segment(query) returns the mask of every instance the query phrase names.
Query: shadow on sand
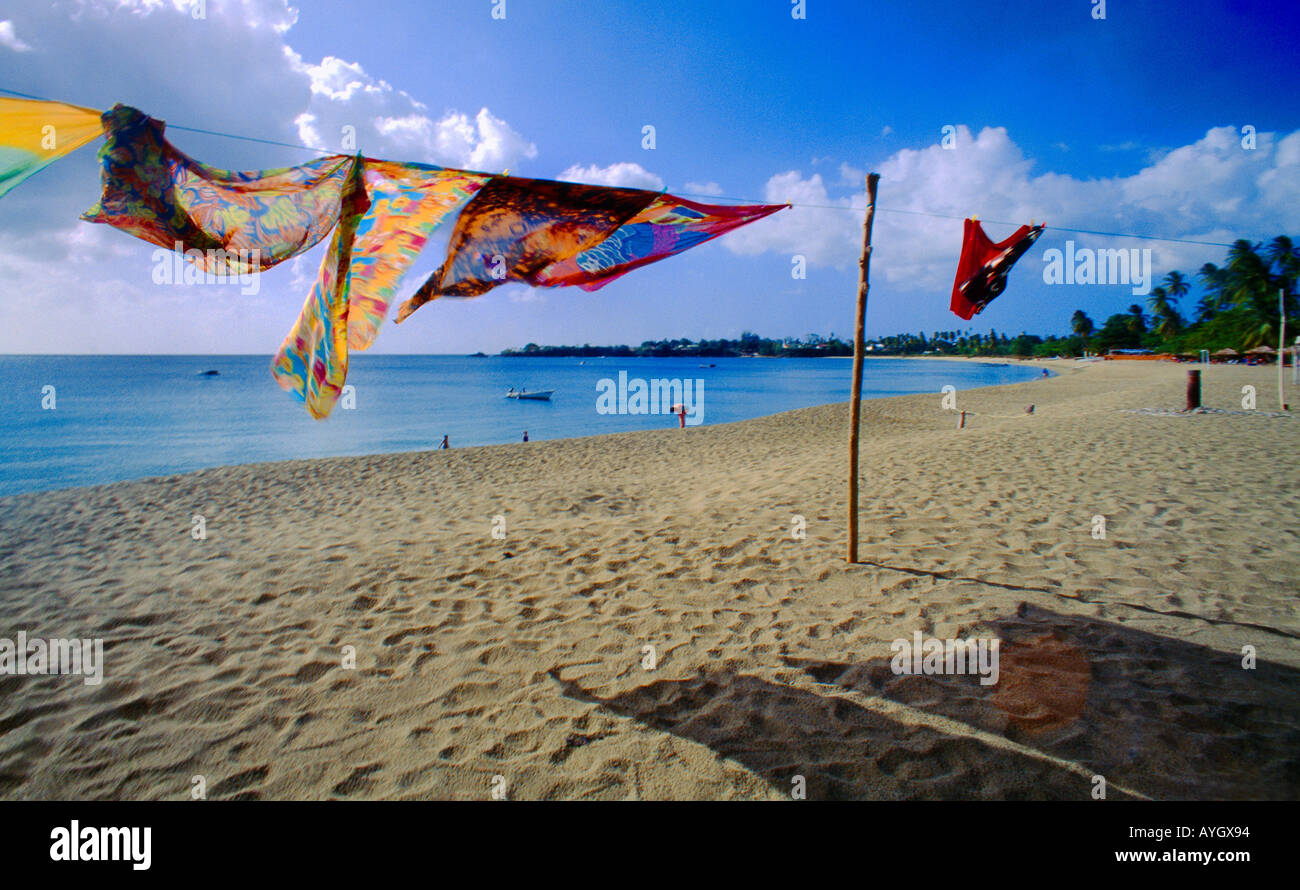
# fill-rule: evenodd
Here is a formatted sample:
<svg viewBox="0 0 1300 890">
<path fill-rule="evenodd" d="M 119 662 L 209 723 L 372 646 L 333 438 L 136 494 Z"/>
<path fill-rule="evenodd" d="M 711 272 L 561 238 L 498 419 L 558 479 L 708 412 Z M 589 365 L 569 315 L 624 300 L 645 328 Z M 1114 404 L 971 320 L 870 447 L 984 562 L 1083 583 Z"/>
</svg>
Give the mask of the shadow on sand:
<svg viewBox="0 0 1300 890">
<path fill-rule="evenodd" d="M 690 679 L 656 681 L 605 699 L 552 671 L 566 694 L 700 744 L 740 763 L 786 794 L 796 774 L 806 777 L 808 799 L 1090 799 L 1093 773 L 1107 778 L 1109 799 L 1124 798 L 1123 787 L 1156 799 L 1295 799 L 1300 796 L 1300 671 L 1260 659 L 1255 670 L 1243 669 L 1241 657 L 1092 618 L 1066 615 L 1022 604 L 1015 614 L 988 622 L 967 634 L 1001 639 L 999 683 L 985 687 L 976 676 L 897 676 L 891 670 L 889 649 L 861 663 L 787 659 L 825 689 L 825 694 L 726 669 L 707 670 Z M 905 722 L 840 696 L 847 692 L 899 704 L 949 721 L 938 727 Z M 1004 748 L 972 733 L 971 728 L 1018 744 Z M 1079 765 L 1083 771 L 1072 770 L 1051 757 Z"/>
</svg>

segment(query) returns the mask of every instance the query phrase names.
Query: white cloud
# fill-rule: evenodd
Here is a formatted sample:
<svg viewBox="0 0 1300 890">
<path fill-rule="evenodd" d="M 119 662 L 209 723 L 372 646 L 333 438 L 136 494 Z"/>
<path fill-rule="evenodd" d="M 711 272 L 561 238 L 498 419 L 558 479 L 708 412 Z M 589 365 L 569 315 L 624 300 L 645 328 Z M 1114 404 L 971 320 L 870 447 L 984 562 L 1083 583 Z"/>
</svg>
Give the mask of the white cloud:
<svg viewBox="0 0 1300 890">
<path fill-rule="evenodd" d="M 0 44 L 17 52 L 26 52 L 31 50 L 31 47 L 20 39 L 17 35 L 12 21 L 5 20 L 0 22 Z"/>
<path fill-rule="evenodd" d="M 139 352 L 143 351 L 200 352 L 212 350 L 214 329 L 219 330 L 223 350 L 231 352 L 271 352 L 279 341 L 267 335 L 267 319 L 286 331 L 307 290 L 298 291 L 293 300 L 269 293 L 270 278 L 262 276 L 258 294 L 242 293 L 236 278 L 228 284 L 165 285 L 153 283 L 155 249 L 104 226 L 82 224 L 47 240 L 40 250 L 35 239 L 0 238 L 0 281 L 21 282 L 21 289 L 10 289 L 0 303 L 0 352 L 22 352 L 44 348 L 66 353 Z M 18 293 L 35 296 L 31 301 L 12 298 Z"/>
<path fill-rule="evenodd" d="M 450 107 L 434 113 L 409 94 L 370 74 L 358 63 L 333 56 L 307 60 L 290 45 L 297 12 L 284 0 L 234 0 L 204 5 L 205 18 L 195 18 L 188 0 L 52 0 L 13 6 L 0 27 L 0 45 L 23 53 L 20 79 L 6 84 L 84 106 L 106 108 L 119 99 L 169 123 L 168 135 L 181 149 L 221 168 L 259 169 L 303 162 L 311 153 L 184 132 L 179 125 L 379 156 L 497 172 L 537 153 L 536 146 L 487 108 L 468 112 Z M 0 202 L 0 351 L 178 351 L 193 350 L 270 351 L 288 328 L 316 274 L 324 246 L 260 277 L 260 293 L 252 298 L 235 288 L 211 287 L 198 292 L 154 286 L 149 277 L 153 247 L 119 232 L 78 221 L 78 216 L 99 197 L 99 175 L 94 145 L 67 156 Z M 355 127 L 356 148 L 342 147 L 342 126 Z"/>
<path fill-rule="evenodd" d="M 1234 127 L 1213 128 L 1195 143 L 1170 151 L 1133 175 L 1085 180 L 1051 172 L 1038 173 L 1004 128 L 985 128 L 976 136 L 959 126 L 954 150 L 946 150 L 937 145 L 899 151 L 877 167 L 881 175 L 873 241 L 878 262 L 872 272 L 919 290 L 950 286 L 961 237 L 962 217 L 977 213 L 992 238 L 1005 237 L 1013 228 L 996 221 L 1026 223 L 1035 220 L 1057 226 L 1221 242 L 1240 237 L 1270 238 L 1277 233 L 1300 230 L 1300 131 L 1284 136 L 1259 132 L 1256 150 L 1244 150 Z M 803 253 L 811 264 L 845 268 L 858 261 L 865 194 L 859 189 L 850 197 L 832 197 L 818 174 L 806 179 L 796 170 L 771 176 L 765 190 L 766 200 L 850 208 L 841 210 L 795 207 L 722 239 L 734 253 Z M 1115 239 L 1049 230 L 1039 244 L 1060 243 L 1071 237 L 1080 245 L 1152 247 L 1154 268 L 1194 270 L 1207 260 L 1221 261 L 1225 248 L 1132 239 Z M 841 179 L 859 174 L 855 168 L 841 165 Z M 927 218 L 919 213 L 946 214 L 957 219 Z"/>
<path fill-rule="evenodd" d="M 498 289 L 511 303 L 528 303 L 545 302 L 545 288 L 533 288 L 522 285 L 507 285 Z"/>
<path fill-rule="evenodd" d="M 522 159 L 537 157 L 537 147 L 520 135 L 503 120 L 495 116 L 485 107 L 472 118 L 461 112 L 450 112 L 438 120 L 416 113 L 395 117 L 378 116 L 374 120 L 375 129 L 397 153 L 417 153 L 420 157 L 445 165 L 496 173 L 501 172 Z"/>
<path fill-rule="evenodd" d="M 724 190 L 718 183 L 711 181 L 702 183 L 691 181 L 685 184 L 684 190 L 692 194 L 698 195 L 719 196 L 724 194 Z"/>
<path fill-rule="evenodd" d="M 498 173 L 523 159 L 537 157 L 537 147 L 484 106 L 474 116 L 450 109 L 437 119 L 429 116 L 427 106 L 383 80 L 371 77 L 360 64 L 328 56 L 317 65 L 307 62 L 287 45 L 282 49 L 290 69 L 308 80 L 310 92 L 308 107 L 294 118 L 300 142 L 330 150 L 354 150 L 344 146 L 345 133 L 356 138 L 356 147 L 368 154 L 395 157 Z"/>
<path fill-rule="evenodd" d="M 470 168 L 492 172 L 505 168 L 524 158 L 535 158 L 537 154 L 536 146 L 519 135 L 503 120 L 492 115 L 487 108 L 481 108 L 475 118 L 476 138 L 463 143 L 461 147 L 469 149 L 467 164 Z M 444 130 L 455 120 L 458 134 L 463 115 L 452 115 L 439 121 L 438 127 Z"/>
<path fill-rule="evenodd" d="M 889 125 L 885 125 L 882 129 L 881 136 L 884 137 L 891 135 L 895 130 Z"/>
<path fill-rule="evenodd" d="M 559 174 L 557 178 L 561 180 L 617 187 L 645 189 L 655 191 L 661 190 L 665 187 L 662 178 L 633 162 L 620 162 L 605 167 L 572 165 Z"/>
<path fill-rule="evenodd" d="M 297 130 L 299 140 L 304 146 L 319 148 L 324 151 L 331 151 L 323 147 L 326 139 L 316 127 L 317 116 L 309 112 L 303 112 L 293 119 Z"/>
<path fill-rule="evenodd" d="M 41 87 L 32 90 L 77 104 L 104 108 L 121 99 L 166 122 L 308 145 L 329 151 L 362 151 L 369 155 L 496 171 L 538 154 L 536 146 L 486 107 L 476 112 L 450 107 L 435 113 L 408 93 L 367 72 L 360 63 L 331 55 L 315 60 L 305 58 L 290 43 L 298 12 L 284 0 L 234 0 L 205 3 L 204 18 L 195 19 L 189 0 L 53 0 L 49 3 L 27 4 L 0 23 L 0 44 L 40 47 L 24 55 L 23 83 Z M 266 166 L 300 161 L 304 158 L 223 140 L 191 149 L 217 166 Z M 215 83 L 230 101 L 195 100 L 210 95 Z M 172 133 L 172 137 L 192 147 L 191 136 Z M 344 143 L 344 126 L 355 139 L 355 147 Z"/>
<path fill-rule="evenodd" d="M 332 56 L 327 56 L 317 65 L 304 63 L 298 55 L 286 47 L 286 56 L 292 65 L 308 75 L 312 94 L 336 101 L 348 101 L 359 92 L 380 94 L 391 91 L 392 87 L 382 80 L 377 82 L 370 79 L 358 63 L 350 63 Z"/>
<path fill-rule="evenodd" d="M 791 255 L 802 254 L 810 264 L 841 267 L 857 257 L 853 253 L 855 240 L 852 221 L 858 215 L 848 212 L 852 206 L 861 206 L 861 198 L 831 198 L 819 173 L 805 180 L 797 170 L 774 175 L 766 184 L 764 198 L 767 203 L 786 203 L 816 206 L 796 206 L 778 213 L 756 224 L 733 231 L 723 240 L 733 252 L 744 255 L 770 251 Z"/>
</svg>

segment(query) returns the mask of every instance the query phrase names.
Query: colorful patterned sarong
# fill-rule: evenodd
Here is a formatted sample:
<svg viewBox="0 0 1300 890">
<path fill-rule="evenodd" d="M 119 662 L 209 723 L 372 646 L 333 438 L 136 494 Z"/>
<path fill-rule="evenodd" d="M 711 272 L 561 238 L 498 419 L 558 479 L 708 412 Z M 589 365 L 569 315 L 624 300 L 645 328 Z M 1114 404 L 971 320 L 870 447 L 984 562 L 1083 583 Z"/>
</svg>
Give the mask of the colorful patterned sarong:
<svg viewBox="0 0 1300 890">
<path fill-rule="evenodd" d="M 16 185 L 57 159 L 94 139 L 104 131 L 99 111 L 55 102 L 14 98 L 0 98 L 0 197 Z"/>
<path fill-rule="evenodd" d="M 372 345 L 400 279 L 422 249 L 431 231 L 450 214 L 461 208 L 490 176 L 430 166 L 359 159 L 344 199 L 344 211 L 317 280 L 295 324 L 272 361 L 272 374 L 281 387 L 303 399 L 311 415 L 319 420 L 329 415 L 342 390 L 348 371 L 349 348 L 363 350 Z"/>
<path fill-rule="evenodd" d="M 462 211 L 451 236 L 447 257 L 441 268 L 400 308 L 396 321 L 400 322 L 425 303 L 441 296 L 474 297 L 509 281 L 537 284 L 538 273 L 600 243 L 655 200 L 656 192 L 501 176 L 493 178 Z"/>
<path fill-rule="evenodd" d="M 82 215 L 86 221 L 109 224 L 150 243 L 172 250 L 179 244 L 189 258 L 208 272 L 234 274 L 263 270 L 308 250 L 326 236 L 339 218 L 342 190 L 352 170 L 354 158 L 344 155 L 326 156 L 295 167 L 249 172 L 225 171 L 197 162 L 173 147 L 164 137 L 165 124 L 120 103 L 102 115 L 107 138 L 100 152 L 103 192 L 100 202 Z"/>
<path fill-rule="evenodd" d="M 535 284 L 548 287 L 575 285 L 592 292 L 634 269 L 682 252 L 784 208 L 789 205 L 756 205 L 730 206 L 701 204 L 663 193 L 651 204 L 601 242 L 581 253 L 546 267 L 536 277 Z"/>
<path fill-rule="evenodd" d="M 425 245 L 432 231 L 451 214 L 459 210 L 491 179 L 491 175 L 431 166 L 364 159 L 365 181 L 371 207 L 358 226 L 353 251 L 348 322 L 349 342 L 354 349 L 365 349 L 373 342 L 402 277 Z"/>
</svg>

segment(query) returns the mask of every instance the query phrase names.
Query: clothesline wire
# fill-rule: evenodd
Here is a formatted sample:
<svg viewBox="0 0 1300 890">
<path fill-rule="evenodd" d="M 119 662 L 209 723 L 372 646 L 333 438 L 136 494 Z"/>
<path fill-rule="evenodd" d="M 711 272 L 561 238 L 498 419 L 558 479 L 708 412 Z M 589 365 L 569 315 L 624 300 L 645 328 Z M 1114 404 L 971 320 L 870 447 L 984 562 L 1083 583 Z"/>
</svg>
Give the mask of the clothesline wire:
<svg viewBox="0 0 1300 890">
<path fill-rule="evenodd" d="M 295 149 L 306 150 L 328 154 L 338 154 L 329 150 L 303 145 L 299 145 L 256 137 L 244 136 L 199 128 L 189 127 L 180 125 L 168 124 L 168 129 L 197 133 L 207 135 L 234 139 Z"/>
<path fill-rule="evenodd" d="M 217 137 L 277 146 L 291 149 L 318 152 L 325 154 L 338 154 L 328 149 L 180 125 L 168 124 L 169 129 Z M 1059 226 L 1043 226 L 1045 230 L 1084 234 L 1106 237 L 1131 238 L 1156 241 L 1231 248 L 1232 244 L 1191 239 L 1175 238 L 1129 233 L 1106 232 Z M 954 220 L 964 220 L 966 216 L 876 206 L 877 212 L 890 213 Z M 682 197 L 732 201 L 744 204 L 757 204 L 762 202 L 748 198 L 685 192 L 673 192 Z M 861 212 L 866 208 L 849 205 L 829 205 L 797 202 L 785 202 L 787 206 L 812 209 L 844 210 Z M 13 90 L 0 88 L 1 93 L 39 101 L 58 101 Z M 983 220 L 998 225 L 1018 226 L 1018 223 L 996 220 Z M 553 182 L 559 181 L 538 178 L 540 181 Z"/>
<path fill-rule="evenodd" d="M 1058 231 L 1101 236 L 1130 238 L 1232 248 L 1232 244 L 1189 239 L 1171 238 L 1131 233 L 1118 233 L 1045 225 L 1044 231 Z M 893 213 L 953 220 L 965 220 L 967 216 L 877 206 L 876 211 L 882 213 Z M 800 203 L 789 203 L 787 206 L 820 209 L 850 210 L 863 213 L 865 207 Z M 737 202 L 754 203 L 753 199 L 738 198 L 729 196 L 693 194 L 686 192 L 673 192 L 675 194 L 687 197 L 711 198 Z M 1000 225 L 1017 226 L 1021 223 L 986 219 L 981 221 Z"/>
</svg>

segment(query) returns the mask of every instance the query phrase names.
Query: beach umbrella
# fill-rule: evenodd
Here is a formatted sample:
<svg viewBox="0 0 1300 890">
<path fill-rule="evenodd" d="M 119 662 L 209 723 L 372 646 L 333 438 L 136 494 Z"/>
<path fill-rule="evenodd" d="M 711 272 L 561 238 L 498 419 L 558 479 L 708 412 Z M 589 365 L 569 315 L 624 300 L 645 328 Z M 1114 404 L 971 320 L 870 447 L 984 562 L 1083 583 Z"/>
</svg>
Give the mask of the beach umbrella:
<svg viewBox="0 0 1300 890">
<path fill-rule="evenodd" d="M 1276 355 L 1276 350 L 1266 345 L 1261 345 L 1246 351 L 1245 355 L 1250 356 L 1257 356 L 1262 359 L 1272 357 Z"/>
<path fill-rule="evenodd" d="M 1212 353 L 1213 356 L 1222 357 L 1235 357 L 1239 355 L 1238 352 L 1230 348 L 1225 348 Z"/>
</svg>

